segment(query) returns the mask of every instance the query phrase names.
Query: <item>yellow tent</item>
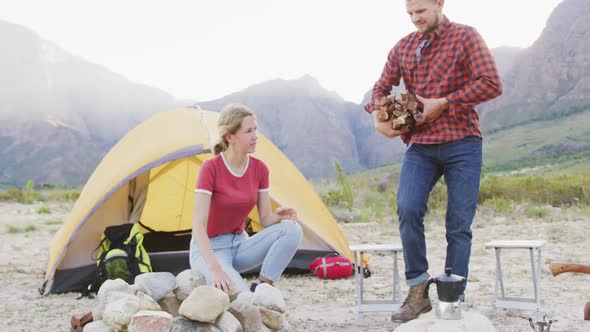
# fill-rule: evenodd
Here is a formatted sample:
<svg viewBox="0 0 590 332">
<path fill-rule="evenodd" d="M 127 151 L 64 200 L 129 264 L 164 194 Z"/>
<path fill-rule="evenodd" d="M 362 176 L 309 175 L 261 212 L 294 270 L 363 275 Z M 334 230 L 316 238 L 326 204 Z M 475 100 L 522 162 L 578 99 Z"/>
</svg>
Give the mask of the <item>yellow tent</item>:
<svg viewBox="0 0 590 332">
<path fill-rule="evenodd" d="M 133 129 L 112 148 L 89 178 L 65 223 L 50 242 L 49 257 L 42 293 L 51 281 L 49 293 L 58 293 L 83 290 L 91 283 L 96 273 L 95 252 L 105 227 L 127 223 L 142 222 L 146 238 L 144 243 L 148 251 L 155 271 L 168 271 L 176 273 L 188 268 L 188 249 L 194 204 L 194 188 L 199 169 L 203 162 L 212 157 L 210 148 L 217 135 L 217 125 L 218 113 L 193 109 L 183 109 L 157 114 Z M 352 258 L 347 241 L 331 215 L 309 183 L 291 162 L 265 136 L 259 135 L 257 151 L 254 156 L 264 161 L 270 169 L 271 198 L 273 209 L 279 206 L 291 206 L 297 209 L 305 236 L 290 267 L 306 269 L 311 259 L 333 251 Z M 149 234 L 148 229 L 166 233 L 167 238 L 159 238 L 150 244 Z M 250 214 L 253 230 L 258 231 L 260 227 L 256 210 Z"/>
</svg>

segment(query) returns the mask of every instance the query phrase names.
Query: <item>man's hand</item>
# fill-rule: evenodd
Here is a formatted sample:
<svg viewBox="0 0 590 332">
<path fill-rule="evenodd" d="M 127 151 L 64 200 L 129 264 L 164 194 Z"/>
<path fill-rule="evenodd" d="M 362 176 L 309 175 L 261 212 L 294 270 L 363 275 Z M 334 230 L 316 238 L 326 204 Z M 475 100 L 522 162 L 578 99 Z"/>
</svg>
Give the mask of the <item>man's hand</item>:
<svg viewBox="0 0 590 332">
<path fill-rule="evenodd" d="M 432 122 L 439 118 L 443 111 L 448 108 L 449 104 L 447 98 L 438 98 L 430 99 L 424 98 L 416 94 L 416 99 L 424 105 L 423 112 L 423 116 L 421 120 L 417 120 L 417 125 L 421 126 Z"/>
<path fill-rule="evenodd" d="M 393 129 L 393 123 L 392 125 L 393 118 L 386 122 L 381 122 L 377 117 L 377 111 L 373 111 L 372 113 L 374 121 L 374 125 L 377 131 L 383 135 L 387 137 L 392 139 L 403 134 L 408 132 L 410 130 L 406 128 L 405 128 L 401 130 L 397 130 Z"/>
</svg>

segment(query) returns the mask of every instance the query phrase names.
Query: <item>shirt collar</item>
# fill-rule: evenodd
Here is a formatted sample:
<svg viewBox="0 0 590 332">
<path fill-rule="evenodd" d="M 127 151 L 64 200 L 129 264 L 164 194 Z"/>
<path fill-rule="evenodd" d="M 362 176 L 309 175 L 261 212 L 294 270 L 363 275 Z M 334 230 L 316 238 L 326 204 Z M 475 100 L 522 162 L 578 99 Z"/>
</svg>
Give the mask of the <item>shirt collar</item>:
<svg viewBox="0 0 590 332">
<path fill-rule="evenodd" d="M 445 17 L 447 16 L 443 16 L 443 18 L 436 28 L 434 30 L 431 35 L 430 39 L 434 40 L 439 38 L 439 37 L 443 35 L 446 30 L 450 25 L 450 21 Z M 427 36 L 419 31 L 418 34 L 420 40 L 424 39 Z"/>
</svg>

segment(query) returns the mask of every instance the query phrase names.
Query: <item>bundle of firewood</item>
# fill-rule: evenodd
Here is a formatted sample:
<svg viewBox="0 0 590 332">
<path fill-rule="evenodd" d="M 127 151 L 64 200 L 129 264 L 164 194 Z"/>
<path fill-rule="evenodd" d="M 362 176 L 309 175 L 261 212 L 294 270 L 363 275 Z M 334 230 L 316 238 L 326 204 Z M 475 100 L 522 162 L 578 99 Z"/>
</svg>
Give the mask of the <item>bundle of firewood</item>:
<svg viewBox="0 0 590 332">
<path fill-rule="evenodd" d="M 393 118 L 392 125 L 394 129 L 398 130 L 407 129 L 411 130 L 415 129 L 416 121 L 420 121 L 423 117 L 422 113 L 417 110 L 418 103 L 416 100 L 415 95 L 409 92 L 399 94 L 401 98 L 396 98 L 395 92 L 388 96 L 384 96 L 376 105 L 378 106 L 377 111 L 377 117 L 379 121 L 386 122 Z"/>
</svg>

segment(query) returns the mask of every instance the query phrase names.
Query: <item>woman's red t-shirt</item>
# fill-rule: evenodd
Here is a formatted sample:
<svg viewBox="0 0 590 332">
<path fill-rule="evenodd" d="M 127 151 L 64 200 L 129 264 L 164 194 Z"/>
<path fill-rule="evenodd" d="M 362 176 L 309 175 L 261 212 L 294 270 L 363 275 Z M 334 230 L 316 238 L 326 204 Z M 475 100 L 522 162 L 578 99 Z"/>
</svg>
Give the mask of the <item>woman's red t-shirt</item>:
<svg viewBox="0 0 590 332">
<path fill-rule="evenodd" d="M 241 175 L 233 173 L 221 153 L 204 162 L 199 173 L 195 193 L 202 193 L 211 195 L 211 202 L 208 219 L 207 230 L 209 238 L 228 233 L 234 232 L 239 234 L 244 231 L 246 218 L 256 204 L 259 192 L 269 191 L 269 171 L 267 167 L 261 160 L 248 156 L 245 169 Z"/>
</svg>

